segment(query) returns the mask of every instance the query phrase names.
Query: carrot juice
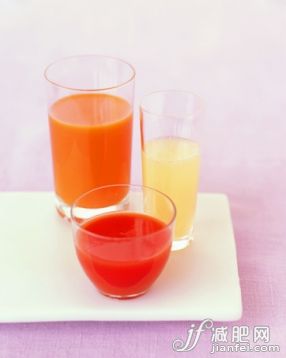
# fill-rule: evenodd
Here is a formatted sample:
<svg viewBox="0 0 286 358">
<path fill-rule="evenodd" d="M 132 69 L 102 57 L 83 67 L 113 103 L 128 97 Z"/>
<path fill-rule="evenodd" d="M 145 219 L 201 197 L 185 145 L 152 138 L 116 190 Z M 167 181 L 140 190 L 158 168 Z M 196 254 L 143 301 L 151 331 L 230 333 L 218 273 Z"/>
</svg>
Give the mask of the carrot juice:
<svg viewBox="0 0 286 358">
<path fill-rule="evenodd" d="M 130 180 L 131 148 L 132 134 L 132 107 L 125 99 L 108 94 L 83 93 L 63 97 L 54 103 L 49 110 L 49 121 L 54 172 L 55 191 L 58 199 L 70 206 L 78 196 L 96 187 L 112 184 L 128 184 Z"/>
</svg>

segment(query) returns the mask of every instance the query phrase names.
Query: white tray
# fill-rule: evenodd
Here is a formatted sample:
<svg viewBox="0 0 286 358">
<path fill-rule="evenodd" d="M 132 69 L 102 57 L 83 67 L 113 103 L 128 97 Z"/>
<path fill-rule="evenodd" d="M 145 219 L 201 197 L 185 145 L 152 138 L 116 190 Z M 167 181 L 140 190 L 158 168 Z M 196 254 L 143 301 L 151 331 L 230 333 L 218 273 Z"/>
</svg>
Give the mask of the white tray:
<svg viewBox="0 0 286 358">
<path fill-rule="evenodd" d="M 199 194 L 196 224 L 196 238 L 186 250 L 173 253 L 164 271 L 152 288 L 146 295 L 130 300 L 119 300 L 107 298 L 99 294 L 84 274 L 76 258 L 69 224 L 60 218 L 54 209 L 53 194 L 45 192 L 9 192 L 0 194 L 0 322 L 68 321 L 89 320 L 127 321 L 148 320 L 201 320 L 207 318 L 223 321 L 240 319 L 242 313 L 241 296 L 237 266 L 235 245 L 227 196 L 220 194 Z"/>
</svg>

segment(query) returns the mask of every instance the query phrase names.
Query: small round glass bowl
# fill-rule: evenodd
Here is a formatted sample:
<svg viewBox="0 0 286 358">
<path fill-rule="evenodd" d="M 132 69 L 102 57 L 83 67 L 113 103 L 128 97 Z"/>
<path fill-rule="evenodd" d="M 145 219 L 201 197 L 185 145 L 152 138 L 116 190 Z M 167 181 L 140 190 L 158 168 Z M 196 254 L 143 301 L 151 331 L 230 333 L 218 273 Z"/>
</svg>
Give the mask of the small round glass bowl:
<svg viewBox="0 0 286 358">
<path fill-rule="evenodd" d="M 144 294 L 156 280 L 167 263 L 171 249 L 174 223 L 176 214 L 176 209 L 171 199 L 164 194 L 152 188 L 135 185 L 111 185 L 97 188 L 82 195 L 76 200 L 71 209 L 71 219 L 77 256 L 82 267 L 88 277 L 102 294 L 116 298 L 131 298 Z"/>
</svg>

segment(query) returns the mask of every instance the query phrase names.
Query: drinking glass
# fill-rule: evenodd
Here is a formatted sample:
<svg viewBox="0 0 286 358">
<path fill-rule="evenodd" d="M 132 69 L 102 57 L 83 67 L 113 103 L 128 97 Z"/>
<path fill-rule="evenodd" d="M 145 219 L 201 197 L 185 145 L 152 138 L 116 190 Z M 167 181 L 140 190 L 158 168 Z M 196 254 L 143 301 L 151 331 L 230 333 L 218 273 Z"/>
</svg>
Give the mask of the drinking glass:
<svg viewBox="0 0 286 358">
<path fill-rule="evenodd" d="M 73 205 L 71 211 L 71 219 L 77 256 L 82 267 L 87 276 L 102 294 L 116 298 L 129 298 L 144 294 L 157 279 L 166 264 L 171 250 L 173 226 L 176 213 L 175 207 L 171 199 L 157 190 L 141 186 L 131 185 L 112 185 L 94 189 L 80 196 Z M 162 211 L 153 212 L 153 202 L 160 200 Z M 127 193 L 122 199 L 122 192 Z"/>
<path fill-rule="evenodd" d="M 57 210 L 63 216 L 69 218 L 71 204 L 83 193 L 100 186 L 112 184 L 128 184 L 130 180 L 133 104 L 133 98 L 135 75 L 134 68 L 126 62 L 115 58 L 97 55 L 84 55 L 61 59 L 49 65 L 45 71 L 45 76 L 48 86 L 48 110 L 53 167 Z"/>
<path fill-rule="evenodd" d="M 171 91 L 160 91 L 152 93 L 144 97 L 141 103 L 140 110 L 140 120 L 143 184 L 147 186 L 152 187 L 168 195 L 175 203 L 177 210 L 177 215 L 175 231 L 175 236 L 172 247 L 173 251 L 185 248 L 193 238 L 193 226 L 196 204 L 199 177 L 200 155 L 199 145 L 196 140 L 196 123 L 201 114 L 202 102 L 199 97 L 190 92 L 170 90 Z M 154 212 L 160 209 L 160 202 L 154 202 Z"/>
</svg>

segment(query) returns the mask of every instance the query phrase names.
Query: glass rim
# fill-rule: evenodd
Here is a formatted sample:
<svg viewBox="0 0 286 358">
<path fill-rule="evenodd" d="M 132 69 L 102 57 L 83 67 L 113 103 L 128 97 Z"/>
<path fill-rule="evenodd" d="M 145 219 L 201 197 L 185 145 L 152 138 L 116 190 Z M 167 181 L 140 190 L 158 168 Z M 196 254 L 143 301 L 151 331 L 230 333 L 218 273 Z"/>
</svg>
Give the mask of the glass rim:
<svg viewBox="0 0 286 358">
<path fill-rule="evenodd" d="M 171 89 L 167 89 L 165 90 L 158 90 L 148 93 L 142 97 L 141 101 L 140 102 L 140 110 L 144 113 L 158 117 L 161 117 L 174 119 L 179 120 L 189 119 L 193 119 L 199 115 L 203 112 L 202 107 L 202 106 L 204 102 L 201 96 L 191 91 L 185 90 Z M 170 93 L 185 94 L 197 100 L 198 100 L 199 104 L 200 104 L 199 109 L 190 113 L 186 113 L 182 115 L 175 115 L 160 113 L 160 112 L 148 109 L 144 104 L 144 101 L 149 97 L 159 94 L 164 95 Z"/>
<path fill-rule="evenodd" d="M 73 91 L 82 92 L 95 92 L 106 91 L 122 87 L 133 81 L 136 75 L 136 71 L 133 65 L 123 59 L 111 56 L 98 54 L 85 54 L 81 55 L 75 55 L 63 57 L 56 60 L 52 62 L 45 68 L 44 73 L 44 78 L 51 84 L 60 88 Z M 119 62 L 125 65 L 130 68 L 131 72 L 131 76 L 127 80 L 120 83 L 116 85 L 106 87 L 96 88 L 81 88 L 66 86 L 61 84 L 56 81 L 50 79 L 48 75 L 49 70 L 54 66 L 58 64 L 67 60 L 78 59 L 81 58 L 102 58 L 114 60 Z"/>
<path fill-rule="evenodd" d="M 74 211 L 77 206 L 77 204 L 81 199 L 90 194 L 97 191 L 104 189 L 118 187 L 124 187 L 150 190 L 164 197 L 171 205 L 173 212 L 171 218 L 168 222 L 164 227 L 153 232 L 149 234 L 140 235 L 140 238 L 144 238 L 162 232 L 171 226 L 174 222 L 176 218 L 177 210 L 175 205 L 172 199 L 166 194 L 154 188 L 147 186 L 143 185 L 129 184 L 114 184 L 112 185 L 106 185 L 94 188 L 80 195 L 73 203 L 71 207 L 70 216 L 71 224 L 76 226 L 79 230 L 97 238 L 105 240 L 113 240 L 122 239 L 122 237 L 112 237 L 99 234 L 92 233 L 91 231 L 85 229 L 79 224 L 75 221 Z M 125 239 L 134 239 L 138 238 L 138 236 L 131 236 Z M 102 215 L 109 214 L 107 213 L 103 213 Z M 120 212 L 119 210 L 113 212 Z M 130 211 L 133 212 L 135 211 Z"/>
</svg>

